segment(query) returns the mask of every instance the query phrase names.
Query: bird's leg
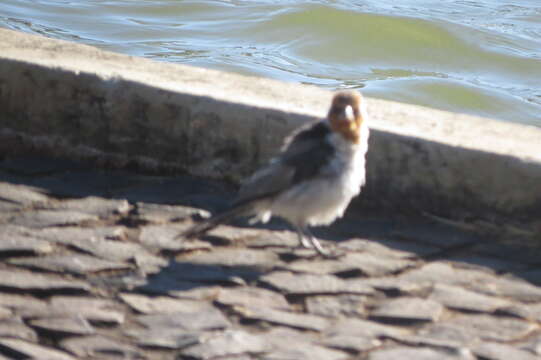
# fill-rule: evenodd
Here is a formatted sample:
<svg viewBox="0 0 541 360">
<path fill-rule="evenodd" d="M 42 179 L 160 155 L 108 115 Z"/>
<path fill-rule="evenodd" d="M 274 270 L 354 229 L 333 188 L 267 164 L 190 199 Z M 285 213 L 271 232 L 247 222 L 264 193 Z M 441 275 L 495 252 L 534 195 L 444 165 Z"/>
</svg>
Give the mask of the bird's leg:
<svg viewBox="0 0 541 360">
<path fill-rule="evenodd" d="M 299 241 L 299 245 L 305 248 L 313 248 L 313 243 L 306 238 L 305 228 L 302 227 L 298 225 L 294 225 L 295 228 L 298 236 Z"/>
<path fill-rule="evenodd" d="M 308 235 L 311 246 L 312 247 L 316 249 L 319 254 L 325 257 L 332 257 L 331 253 L 324 249 L 317 238 L 313 235 L 307 227 L 303 228 L 305 234 Z"/>
</svg>

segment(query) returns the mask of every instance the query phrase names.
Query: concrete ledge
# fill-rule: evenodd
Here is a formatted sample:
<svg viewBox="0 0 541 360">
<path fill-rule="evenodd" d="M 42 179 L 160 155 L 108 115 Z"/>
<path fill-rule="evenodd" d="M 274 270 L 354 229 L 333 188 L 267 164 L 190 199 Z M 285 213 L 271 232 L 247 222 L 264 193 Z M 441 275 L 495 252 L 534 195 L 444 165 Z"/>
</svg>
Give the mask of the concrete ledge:
<svg viewBox="0 0 541 360">
<path fill-rule="evenodd" d="M 192 174 L 237 181 L 274 155 L 286 134 L 292 129 L 325 114 L 331 94 L 321 89 L 179 65 L 163 63 L 101 51 L 92 47 L 0 29 L 0 150 L 5 156 L 31 151 L 93 160 L 103 164 L 118 166 L 135 165 L 146 170 L 163 171 L 185 171 Z M 541 213 L 541 129 L 369 98 L 368 106 L 373 128 L 368 159 L 368 183 L 363 195 L 356 203 L 404 211 L 421 211 L 455 219 L 478 218 L 538 226 Z"/>
</svg>

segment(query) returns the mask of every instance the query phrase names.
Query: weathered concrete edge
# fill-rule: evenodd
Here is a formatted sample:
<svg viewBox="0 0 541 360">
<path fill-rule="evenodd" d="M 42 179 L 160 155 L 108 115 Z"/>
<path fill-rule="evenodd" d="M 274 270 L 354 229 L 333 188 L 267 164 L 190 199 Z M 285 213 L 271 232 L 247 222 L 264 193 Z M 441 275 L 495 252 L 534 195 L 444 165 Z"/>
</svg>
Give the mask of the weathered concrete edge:
<svg viewBox="0 0 541 360">
<path fill-rule="evenodd" d="M 136 165 L 146 169 L 178 171 L 183 170 L 193 174 L 237 181 L 272 156 L 279 147 L 283 138 L 291 129 L 325 114 L 331 94 L 317 88 L 179 65 L 163 63 L 102 51 L 92 47 L 0 29 L 0 136 L 2 153 L 12 154 L 31 149 L 51 154 L 89 159 L 115 166 Z M 541 209 L 541 129 L 368 98 L 372 131 L 368 161 L 368 182 L 363 195 L 357 203 L 410 211 L 415 210 L 453 218 L 476 217 L 537 225 Z"/>
</svg>

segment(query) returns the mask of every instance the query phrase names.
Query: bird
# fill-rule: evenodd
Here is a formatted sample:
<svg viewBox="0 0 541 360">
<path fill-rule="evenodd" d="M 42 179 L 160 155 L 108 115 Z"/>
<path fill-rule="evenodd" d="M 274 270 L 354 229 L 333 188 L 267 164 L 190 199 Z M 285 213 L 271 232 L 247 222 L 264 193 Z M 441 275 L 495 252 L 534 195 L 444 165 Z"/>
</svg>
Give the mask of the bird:
<svg viewBox="0 0 541 360">
<path fill-rule="evenodd" d="M 177 237 L 193 238 L 201 236 L 221 224 L 227 223 L 238 217 L 251 217 L 250 224 L 258 222 L 267 223 L 272 216 L 280 217 L 294 227 L 298 237 L 299 245 L 308 248 L 313 248 L 324 257 L 332 256 L 311 232 L 309 227 L 327 225 L 342 217 L 351 200 L 360 193 L 362 187 L 365 183 L 365 158 L 368 148 L 369 129 L 367 123 L 368 119 L 364 97 L 356 90 L 337 91 L 333 96 L 327 116 L 295 130 L 286 138 L 279 154 L 243 182 L 235 199 L 227 209 L 191 226 Z"/>
</svg>

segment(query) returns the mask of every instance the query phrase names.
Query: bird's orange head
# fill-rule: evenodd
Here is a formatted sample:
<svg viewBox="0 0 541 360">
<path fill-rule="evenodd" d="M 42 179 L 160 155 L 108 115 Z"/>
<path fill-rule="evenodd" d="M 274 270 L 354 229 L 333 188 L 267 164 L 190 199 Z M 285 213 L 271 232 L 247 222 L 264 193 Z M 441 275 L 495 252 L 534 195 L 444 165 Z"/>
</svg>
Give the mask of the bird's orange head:
<svg viewBox="0 0 541 360">
<path fill-rule="evenodd" d="M 329 110 L 328 117 L 332 130 L 341 135 L 346 139 L 355 143 L 359 143 L 361 129 L 364 119 L 364 111 L 362 111 L 363 103 L 363 99 L 360 93 L 356 91 L 340 91 L 334 95 L 331 106 Z"/>
</svg>

